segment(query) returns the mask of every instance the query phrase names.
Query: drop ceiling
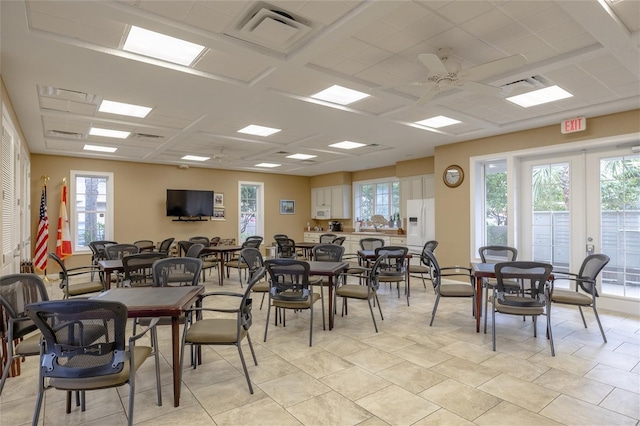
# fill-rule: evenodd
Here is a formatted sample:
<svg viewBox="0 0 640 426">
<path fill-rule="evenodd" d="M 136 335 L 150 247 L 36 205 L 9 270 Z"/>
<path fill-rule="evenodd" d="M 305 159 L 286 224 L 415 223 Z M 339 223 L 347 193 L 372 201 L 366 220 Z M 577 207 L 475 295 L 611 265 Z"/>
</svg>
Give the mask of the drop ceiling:
<svg viewBox="0 0 640 426">
<path fill-rule="evenodd" d="M 31 152 L 138 162 L 267 172 L 306 176 L 387 166 L 400 161 L 433 155 L 436 146 L 559 123 L 563 119 L 581 116 L 590 117 L 640 108 L 640 2 L 632 0 L 615 1 L 319 1 L 136 1 L 1 1 L 1 73 Z M 428 71 L 416 58 L 423 53 L 438 53 L 439 48 L 447 48 L 464 69 L 520 53 L 527 58 L 525 66 L 485 79 L 481 83 L 503 88 L 499 96 L 487 96 L 456 88 L 442 92 L 425 105 L 415 106 L 427 89 L 414 83 L 425 79 Z M 192 66 L 179 66 L 121 50 L 132 24 L 207 47 Z M 555 83 L 575 95 L 569 99 L 525 109 L 506 101 L 505 97 Z M 336 84 L 372 95 L 346 107 L 313 100 L 311 95 Z M 140 119 L 98 112 L 98 106 L 103 99 L 153 107 L 148 117 Z M 457 119 L 461 123 L 435 130 L 417 126 L 414 122 L 441 115 Z M 236 132 L 249 124 L 278 128 L 283 130 L 265 138 Z M 129 131 L 131 136 L 122 140 L 89 135 L 90 127 Z M 116 147 L 115 153 L 90 153 L 81 149 L 86 144 Z M 366 144 L 348 152 L 328 145 L 347 140 Z M 180 160 L 185 155 L 211 157 L 203 162 Z M 285 158 L 295 153 L 315 155 L 311 160 Z M 282 166 L 266 170 L 254 166 L 264 161 Z"/>
</svg>

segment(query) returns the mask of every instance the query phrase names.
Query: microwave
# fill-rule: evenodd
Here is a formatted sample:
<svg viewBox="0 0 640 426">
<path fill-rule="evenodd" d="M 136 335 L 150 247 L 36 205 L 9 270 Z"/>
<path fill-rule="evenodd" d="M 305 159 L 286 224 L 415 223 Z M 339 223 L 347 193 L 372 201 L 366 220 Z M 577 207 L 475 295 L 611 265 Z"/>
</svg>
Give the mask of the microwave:
<svg viewBox="0 0 640 426">
<path fill-rule="evenodd" d="M 315 218 L 318 219 L 330 219 L 331 217 L 331 208 L 329 207 L 320 206 L 315 208 Z"/>
</svg>

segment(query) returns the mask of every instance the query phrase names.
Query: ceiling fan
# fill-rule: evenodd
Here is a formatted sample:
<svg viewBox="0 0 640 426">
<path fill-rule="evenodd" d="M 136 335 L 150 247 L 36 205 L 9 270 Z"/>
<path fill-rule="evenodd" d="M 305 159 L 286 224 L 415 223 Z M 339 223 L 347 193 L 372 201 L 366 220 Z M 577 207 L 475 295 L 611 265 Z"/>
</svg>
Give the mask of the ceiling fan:
<svg viewBox="0 0 640 426">
<path fill-rule="evenodd" d="M 416 102 L 417 106 L 425 104 L 438 94 L 454 88 L 468 90 L 481 95 L 496 96 L 501 92 L 501 88 L 482 83 L 480 81 L 518 68 L 526 64 L 527 59 L 523 54 L 517 54 L 462 70 L 461 62 L 452 57 L 452 50 L 448 48 L 440 48 L 438 54 L 419 54 L 418 59 L 429 71 L 425 80 L 413 83 L 413 85 L 425 86 L 429 89 Z"/>
</svg>

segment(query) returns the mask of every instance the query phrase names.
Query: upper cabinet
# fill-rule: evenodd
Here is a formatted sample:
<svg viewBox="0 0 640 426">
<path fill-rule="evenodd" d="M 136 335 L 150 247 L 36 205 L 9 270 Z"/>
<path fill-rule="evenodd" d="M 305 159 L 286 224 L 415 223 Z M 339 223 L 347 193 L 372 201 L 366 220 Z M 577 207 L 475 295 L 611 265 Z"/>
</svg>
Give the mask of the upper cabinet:
<svg viewBox="0 0 640 426">
<path fill-rule="evenodd" d="M 424 175 L 420 176 L 413 176 L 400 179 L 401 201 L 401 216 L 406 218 L 406 201 L 414 199 L 422 199 L 435 197 L 435 181 L 433 175 Z"/>
<path fill-rule="evenodd" d="M 351 185 L 336 185 L 338 186 L 311 188 L 311 217 L 316 218 L 317 209 L 322 207 L 326 208 L 330 208 L 331 216 L 329 219 L 349 219 L 351 216 Z M 324 217 L 320 219 L 328 219 Z"/>
</svg>

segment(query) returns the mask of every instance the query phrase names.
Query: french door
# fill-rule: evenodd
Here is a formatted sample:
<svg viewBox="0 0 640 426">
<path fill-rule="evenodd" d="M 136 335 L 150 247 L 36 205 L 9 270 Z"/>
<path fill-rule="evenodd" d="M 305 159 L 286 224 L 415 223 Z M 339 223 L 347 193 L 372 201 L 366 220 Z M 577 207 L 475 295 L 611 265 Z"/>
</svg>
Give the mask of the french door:
<svg viewBox="0 0 640 426">
<path fill-rule="evenodd" d="M 612 259 L 600 275 L 599 289 L 602 295 L 634 299 L 640 299 L 640 155 L 631 153 L 627 148 L 523 159 L 520 164 L 520 216 L 521 220 L 520 235 L 522 258 L 552 263 L 555 270 L 578 272 L 585 255 L 593 253 L 605 253 Z M 568 286 L 568 282 L 558 281 L 558 287 Z"/>
</svg>

